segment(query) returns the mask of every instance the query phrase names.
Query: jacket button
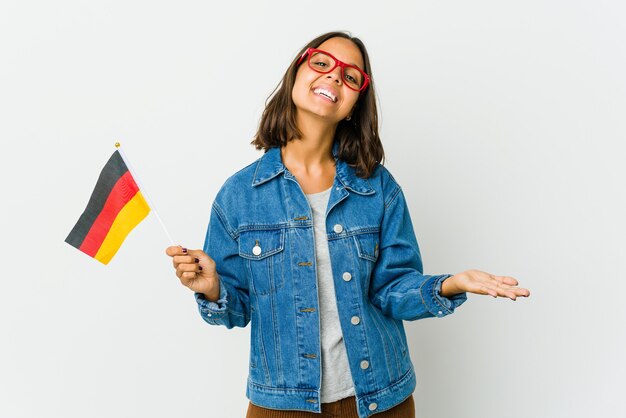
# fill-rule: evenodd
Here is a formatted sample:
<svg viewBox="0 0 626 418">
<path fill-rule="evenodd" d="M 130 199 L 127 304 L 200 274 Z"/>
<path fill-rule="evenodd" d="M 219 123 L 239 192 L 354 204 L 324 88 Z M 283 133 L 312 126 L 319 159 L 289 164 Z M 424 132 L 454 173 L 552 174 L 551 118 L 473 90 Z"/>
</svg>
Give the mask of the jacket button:
<svg viewBox="0 0 626 418">
<path fill-rule="evenodd" d="M 257 256 L 261 254 L 262 251 L 260 246 L 256 245 L 255 245 L 252 250 L 253 254 Z"/>
<path fill-rule="evenodd" d="M 348 281 L 350 281 L 352 277 L 350 273 L 348 272 L 344 272 L 342 276 L 343 280 L 347 282 Z"/>
<path fill-rule="evenodd" d="M 438 311 L 438 315 L 442 315 L 443 314 L 442 311 Z"/>
<path fill-rule="evenodd" d="M 339 224 L 335 224 L 333 228 L 334 232 L 339 234 L 340 233 L 343 231 L 343 226 Z"/>
<path fill-rule="evenodd" d="M 370 411 L 373 411 L 377 409 L 377 403 L 371 403 L 368 407 Z"/>
<path fill-rule="evenodd" d="M 351 323 L 354 325 L 358 325 L 360 322 L 360 318 L 357 316 L 353 316 L 351 319 Z"/>
<path fill-rule="evenodd" d="M 362 362 L 361 360 L 360 367 L 363 369 L 367 369 L 369 366 L 369 362 L 367 360 L 363 360 Z"/>
</svg>

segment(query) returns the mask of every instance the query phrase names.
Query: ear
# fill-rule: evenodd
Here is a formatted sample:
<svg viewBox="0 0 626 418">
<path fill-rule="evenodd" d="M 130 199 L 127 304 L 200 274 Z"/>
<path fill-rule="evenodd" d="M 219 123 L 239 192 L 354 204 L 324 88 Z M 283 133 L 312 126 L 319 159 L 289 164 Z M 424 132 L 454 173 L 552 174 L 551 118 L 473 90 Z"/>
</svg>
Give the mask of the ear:
<svg viewBox="0 0 626 418">
<path fill-rule="evenodd" d="M 344 119 L 348 121 L 352 119 L 351 118 L 357 106 L 355 105 L 357 104 L 355 104 L 348 114 L 346 118 Z"/>
</svg>

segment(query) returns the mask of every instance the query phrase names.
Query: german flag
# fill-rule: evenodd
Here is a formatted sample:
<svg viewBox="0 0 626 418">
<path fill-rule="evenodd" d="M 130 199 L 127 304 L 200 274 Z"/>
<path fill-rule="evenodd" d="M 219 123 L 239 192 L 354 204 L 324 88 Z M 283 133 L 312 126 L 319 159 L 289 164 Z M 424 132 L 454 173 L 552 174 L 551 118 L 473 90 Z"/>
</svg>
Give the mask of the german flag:
<svg viewBox="0 0 626 418">
<path fill-rule="evenodd" d="M 76 248 L 104 264 L 108 264 L 116 253 L 131 230 L 141 222 L 150 211 L 150 207 L 138 187 L 120 153 L 117 149 L 110 158 L 101 172 L 86 208 L 65 241 Z"/>
</svg>

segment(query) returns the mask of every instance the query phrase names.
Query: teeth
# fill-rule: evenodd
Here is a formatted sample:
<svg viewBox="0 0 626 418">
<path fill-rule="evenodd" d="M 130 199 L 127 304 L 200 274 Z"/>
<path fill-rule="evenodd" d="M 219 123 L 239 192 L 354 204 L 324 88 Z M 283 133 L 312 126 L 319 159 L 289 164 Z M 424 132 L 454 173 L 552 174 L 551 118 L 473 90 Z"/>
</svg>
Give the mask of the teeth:
<svg viewBox="0 0 626 418">
<path fill-rule="evenodd" d="M 316 94 L 322 95 L 329 98 L 334 102 L 336 102 L 336 98 L 332 93 L 327 90 L 322 88 L 317 88 L 319 89 L 315 89 L 314 92 Z"/>
</svg>

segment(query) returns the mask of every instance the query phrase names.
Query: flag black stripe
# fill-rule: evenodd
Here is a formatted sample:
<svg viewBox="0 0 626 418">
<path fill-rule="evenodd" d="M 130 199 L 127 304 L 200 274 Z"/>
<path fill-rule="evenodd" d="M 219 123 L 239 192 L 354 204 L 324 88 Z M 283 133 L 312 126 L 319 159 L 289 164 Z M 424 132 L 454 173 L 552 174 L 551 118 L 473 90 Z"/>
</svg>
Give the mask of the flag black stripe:
<svg viewBox="0 0 626 418">
<path fill-rule="evenodd" d="M 65 242 L 79 249 L 84 240 L 96 219 L 102 210 L 109 195 L 117 182 L 128 170 L 128 169 L 117 149 L 110 158 L 102 170 L 99 177 L 86 208 L 76 224 L 66 239 Z"/>
</svg>

